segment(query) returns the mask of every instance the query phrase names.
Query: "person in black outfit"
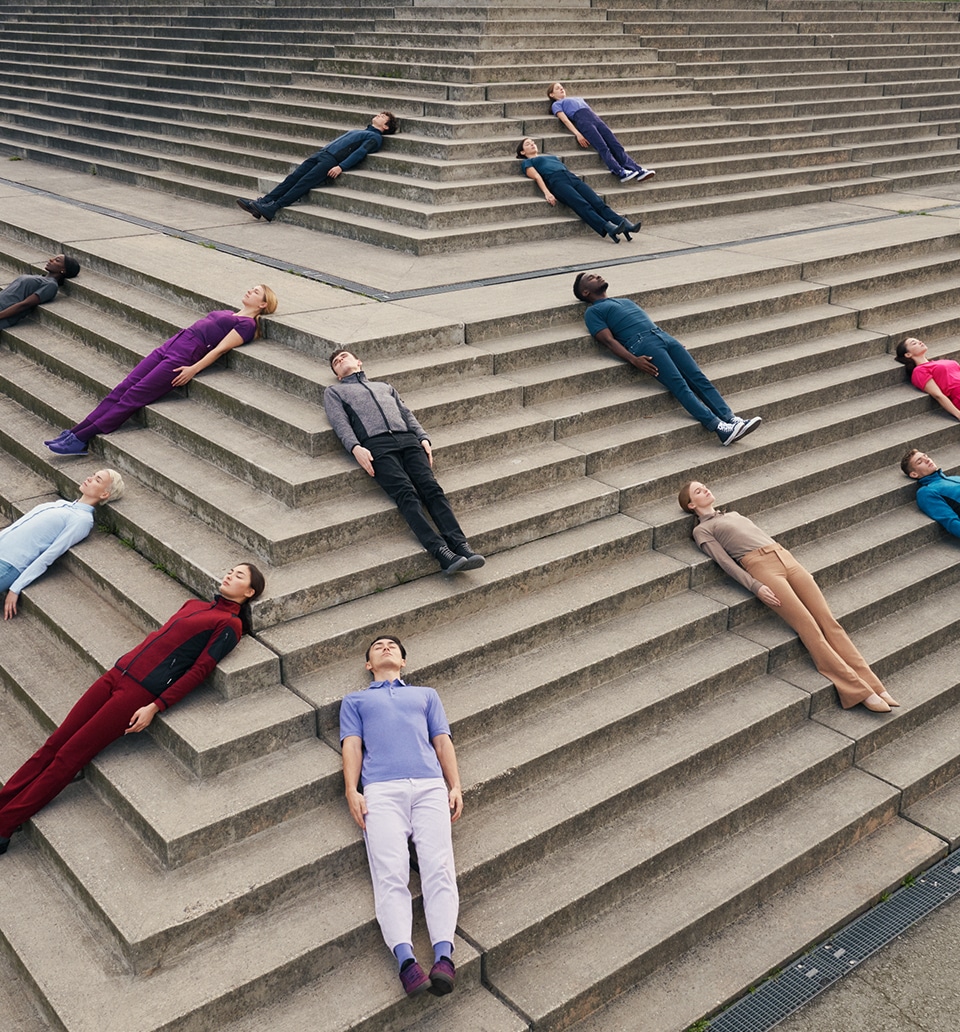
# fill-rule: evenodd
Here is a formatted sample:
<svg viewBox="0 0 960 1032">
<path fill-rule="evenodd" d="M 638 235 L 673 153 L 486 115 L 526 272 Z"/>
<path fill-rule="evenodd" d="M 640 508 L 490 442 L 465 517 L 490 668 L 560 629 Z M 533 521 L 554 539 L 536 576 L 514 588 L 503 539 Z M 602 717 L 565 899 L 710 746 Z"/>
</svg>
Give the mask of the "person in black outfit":
<svg viewBox="0 0 960 1032">
<path fill-rule="evenodd" d="M 362 361 L 348 351 L 339 349 L 330 359 L 331 367 L 339 382 L 325 389 L 323 399 L 324 409 L 332 427 L 345 448 L 391 497 L 424 548 L 435 556 L 446 574 L 483 567 L 485 559 L 471 549 L 447 499 L 432 471 L 433 459 L 430 438 L 395 389 L 386 383 L 368 381 L 362 370 Z M 425 507 L 436 527 L 426 518 Z"/>
</svg>

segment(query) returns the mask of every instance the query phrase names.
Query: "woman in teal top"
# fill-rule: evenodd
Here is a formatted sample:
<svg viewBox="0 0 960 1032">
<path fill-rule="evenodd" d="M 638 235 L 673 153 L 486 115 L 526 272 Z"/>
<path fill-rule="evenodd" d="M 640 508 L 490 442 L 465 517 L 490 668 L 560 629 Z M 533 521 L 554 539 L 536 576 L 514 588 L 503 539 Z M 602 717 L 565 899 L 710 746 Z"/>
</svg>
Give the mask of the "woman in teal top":
<svg viewBox="0 0 960 1032">
<path fill-rule="evenodd" d="M 569 171 L 558 158 L 552 155 L 540 155 L 536 144 L 531 138 L 525 138 L 517 148 L 516 156 L 522 160 L 521 172 L 536 183 L 548 203 L 555 207 L 558 200 L 564 203 L 601 236 L 609 236 L 614 243 L 619 243 L 619 234 L 623 234 L 629 242 L 633 238 L 629 235 L 640 228 L 640 221 L 633 224 L 610 208 L 584 181 Z"/>
</svg>

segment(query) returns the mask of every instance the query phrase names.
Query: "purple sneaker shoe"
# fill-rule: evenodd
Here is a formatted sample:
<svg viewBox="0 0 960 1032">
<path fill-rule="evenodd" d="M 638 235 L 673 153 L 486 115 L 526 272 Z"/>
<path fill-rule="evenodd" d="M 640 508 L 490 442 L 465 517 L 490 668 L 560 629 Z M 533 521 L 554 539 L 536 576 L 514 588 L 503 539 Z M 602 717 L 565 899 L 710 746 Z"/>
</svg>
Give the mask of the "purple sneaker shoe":
<svg viewBox="0 0 960 1032">
<path fill-rule="evenodd" d="M 64 455 L 84 455 L 88 454 L 86 443 L 79 440 L 72 432 L 69 431 L 59 440 L 47 443 L 47 447 L 54 453 Z"/>
<path fill-rule="evenodd" d="M 417 995 L 430 988 L 430 980 L 418 963 L 414 960 L 406 965 L 398 974 L 407 997 Z"/>
<path fill-rule="evenodd" d="M 440 996 L 447 995 L 453 991 L 455 978 L 455 967 L 451 959 L 446 957 L 442 957 L 433 966 L 430 973 L 431 986 L 430 991 L 433 995 Z"/>
</svg>

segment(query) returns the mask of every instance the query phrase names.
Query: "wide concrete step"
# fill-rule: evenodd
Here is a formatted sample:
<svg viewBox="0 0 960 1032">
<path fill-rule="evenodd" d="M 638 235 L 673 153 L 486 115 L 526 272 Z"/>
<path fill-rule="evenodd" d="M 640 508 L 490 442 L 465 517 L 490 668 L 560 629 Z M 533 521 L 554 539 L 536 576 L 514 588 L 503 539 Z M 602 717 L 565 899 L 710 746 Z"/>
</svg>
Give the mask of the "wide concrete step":
<svg viewBox="0 0 960 1032">
<path fill-rule="evenodd" d="M 245 1017 L 264 998 L 288 999 L 311 978 L 324 981 L 336 993 L 325 997 L 332 1005 L 324 1009 L 326 1029 L 381 1028 L 404 1015 L 407 1004 L 399 990 L 394 966 L 381 956 L 374 937 L 367 872 L 322 881 L 300 891 L 298 900 L 265 914 L 254 914 L 231 932 L 209 938 L 191 952 L 190 968 L 203 976 L 185 979 L 183 963 L 161 963 L 146 979 L 108 959 L 94 930 L 77 911 L 76 905 L 33 855 L 11 856 L 2 890 L 9 946 L 38 997 L 68 1028 L 105 1032 L 149 1032 L 196 1027 L 198 1020 L 222 1028 Z M 458 987 L 463 984 L 463 1000 L 478 1003 L 480 965 L 476 950 L 457 937 Z M 63 963 L 50 951 L 37 948 L 53 934 L 70 958 L 70 974 L 95 995 L 102 1009 L 92 1025 L 87 996 L 69 991 Z M 343 999 L 342 986 L 361 972 L 365 992 Z M 27 923 L 22 918 L 40 904 L 44 916 Z M 502 1006 L 494 1012 L 502 1019 Z"/>
<path fill-rule="evenodd" d="M 710 851 L 661 876 L 580 927 L 557 936 L 513 963 L 487 973 L 496 990 L 540 1029 L 565 1029 L 595 1009 L 597 1000 L 622 992 L 656 967 L 748 911 L 759 893 L 771 896 L 834 857 L 871 830 L 896 818 L 897 791 L 857 771 L 849 771 L 722 842 Z M 590 949 L 589 942 L 604 942 L 603 950 Z"/>
<path fill-rule="evenodd" d="M 909 819 L 897 818 L 876 828 L 782 890 L 745 909 L 740 917 L 694 942 L 676 959 L 657 967 L 622 994 L 603 1001 L 589 1015 L 567 1027 L 573 1032 L 607 1032 L 611 1028 L 626 1027 L 635 1032 L 681 1032 L 723 1008 L 823 939 L 895 890 L 906 879 L 936 862 L 945 853 L 942 840 L 916 826 Z"/>
</svg>

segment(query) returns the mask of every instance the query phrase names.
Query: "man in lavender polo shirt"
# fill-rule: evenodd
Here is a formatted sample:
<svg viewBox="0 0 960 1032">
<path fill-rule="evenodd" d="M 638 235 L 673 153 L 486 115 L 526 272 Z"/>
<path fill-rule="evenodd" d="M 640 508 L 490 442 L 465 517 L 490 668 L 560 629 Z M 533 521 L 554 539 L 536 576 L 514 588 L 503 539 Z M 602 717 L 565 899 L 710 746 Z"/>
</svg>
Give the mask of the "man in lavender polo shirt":
<svg viewBox="0 0 960 1032">
<path fill-rule="evenodd" d="M 453 991 L 455 972 L 452 956 L 459 901 L 452 846 L 451 826 L 461 815 L 463 802 L 457 763 L 445 712 L 435 689 L 405 684 L 399 676 L 405 665 L 406 651 L 398 638 L 384 634 L 375 639 L 366 651 L 366 668 L 375 678 L 367 688 L 347 695 L 340 705 L 340 734 L 346 797 L 352 817 L 363 831 L 374 890 L 376 913 L 385 942 L 397 958 L 401 983 L 408 996 L 428 990 L 437 996 Z M 426 920 L 434 950 L 434 963 L 428 976 L 416 961 L 412 945 L 412 900 L 409 888 L 410 869 L 408 840 L 416 846 Z"/>
</svg>

